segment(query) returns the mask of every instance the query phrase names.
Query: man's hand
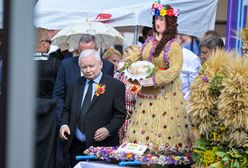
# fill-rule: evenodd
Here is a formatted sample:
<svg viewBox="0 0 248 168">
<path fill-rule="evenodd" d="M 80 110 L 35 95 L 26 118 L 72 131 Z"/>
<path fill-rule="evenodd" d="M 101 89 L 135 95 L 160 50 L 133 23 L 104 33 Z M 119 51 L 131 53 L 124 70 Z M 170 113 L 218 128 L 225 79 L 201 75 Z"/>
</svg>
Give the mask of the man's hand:
<svg viewBox="0 0 248 168">
<path fill-rule="evenodd" d="M 60 134 L 59 134 L 61 139 L 64 140 L 68 140 L 68 136 L 70 135 L 70 130 L 68 126 L 66 125 L 62 125 L 60 128 Z"/>
<path fill-rule="evenodd" d="M 101 127 L 103 128 L 99 128 L 95 133 L 95 136 L 94 137 L 95 141 L 102 141 L 108 137 L 109 136 L 109 132 L 105 127 Z"/>
<path fill-rule="evenodd" d="M 154 82 L 153 82 L 152 78 L 146 78 L 148 79 L 143 79 L 139 81 L 140 85 L 145 87 L 154 86 Z"/>
</svg>

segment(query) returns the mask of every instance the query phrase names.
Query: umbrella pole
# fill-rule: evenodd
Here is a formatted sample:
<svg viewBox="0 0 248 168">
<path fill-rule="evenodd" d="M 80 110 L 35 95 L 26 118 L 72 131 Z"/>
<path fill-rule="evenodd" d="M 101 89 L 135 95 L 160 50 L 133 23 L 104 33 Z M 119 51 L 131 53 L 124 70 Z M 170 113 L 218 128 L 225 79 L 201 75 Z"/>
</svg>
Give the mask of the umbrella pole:
<svg viewBox="0 0 248 168">
<path fill-rule="evenodd" d="M 99 53 L 100 51 L 101 60 L 104 53 L 105 50 L 102 48 L 98 49 L 100 50 Z"/>
<path fill-rule="evenodd" d="M 139 30 L 139 26 L 138 25 L 133 28 L 135 28 L 134 33 L 134 44 L 136 44 L 137 46 L 138 42 Z"/>
</svg>

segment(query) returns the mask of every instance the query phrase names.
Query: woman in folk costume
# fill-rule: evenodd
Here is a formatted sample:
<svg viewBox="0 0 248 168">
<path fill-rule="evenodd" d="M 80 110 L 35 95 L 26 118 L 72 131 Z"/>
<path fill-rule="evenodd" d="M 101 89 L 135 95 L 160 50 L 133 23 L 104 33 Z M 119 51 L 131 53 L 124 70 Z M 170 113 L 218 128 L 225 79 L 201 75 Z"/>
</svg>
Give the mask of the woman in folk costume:
<svg viewBox="0 0 248 168">
<path fill-rule="evenodd" d="M 163 5 L 159 3 L 155 2 L 152 6 L 153 23 L 154 35 L 146 40 L 142 47 L 138 49 L 128 51 L 129 56 L 125 60 L 125 62 L 130 63 L 140 60 L 152 62 L 156 66 L 153 76 L 139 81 L 139 85 L 142 86 L 140 91 L 137 94 L 137 100 L 134 111 L 131 117 L 131 120 L 128 126 L 125 140 L 128 142 L 146 144 L 152 144 L 156 146 L 167 145 L 171 146 L 180 145 L 190 145 L 192 140 L 193 135 L 192 135 L 190 122 L 186 112 L 182 90 L 180 75 L 183 62 L 183 57 L 181 45 L 176 41 L 177 31 L 177 17 L 180 12 L 168 5 Z"/>
</svg>

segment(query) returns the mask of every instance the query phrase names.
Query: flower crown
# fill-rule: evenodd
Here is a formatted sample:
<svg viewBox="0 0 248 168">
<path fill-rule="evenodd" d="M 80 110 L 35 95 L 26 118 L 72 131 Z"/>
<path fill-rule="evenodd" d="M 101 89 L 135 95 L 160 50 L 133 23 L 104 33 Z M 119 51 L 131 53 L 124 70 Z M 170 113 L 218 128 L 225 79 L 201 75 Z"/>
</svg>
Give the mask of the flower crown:
<svg viewBox="0 0 248 168">
<path fill-rule="evenodd" d="M 158 2 L 154 2 L 152 5 L 152 16 L 177 16 L 179 15 L 179 11 L 178 9 L 168 8 L 164 5 L 159 3 L 161 2 L 159 0 Z"/>
</svg>

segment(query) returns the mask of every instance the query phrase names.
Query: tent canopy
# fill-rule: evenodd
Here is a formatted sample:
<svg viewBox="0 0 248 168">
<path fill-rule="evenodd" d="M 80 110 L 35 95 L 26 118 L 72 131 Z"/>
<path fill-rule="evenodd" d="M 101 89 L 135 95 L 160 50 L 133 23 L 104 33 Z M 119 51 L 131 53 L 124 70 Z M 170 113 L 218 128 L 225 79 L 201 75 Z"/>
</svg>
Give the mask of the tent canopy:
<svg viewBox="0 0 248 168">
<path fill-rule="evenodd" d="M 121 1 L 111 0 L 93 1 L 83 0 L 39 0 L 35 7 L 35 26 L 50 29 L 61 29 L 69 25 L 77 23 L 84 20 L 87 18 L 90 20 L 102 21 L 115 27 L 132 26 L 147 26 L 151 27 L 152 22 L 151 19 L 151 4 L 155 1 L 149 0 L 123 0 Z M 205 31 L 214 29 L 217 4 L 217 0 L 167 0 L 166 3 L 171 5 L 175 8 L 180 9 L 180 14 L 178 19 L 179 29 L 179 33 L 202 37 Z"/>
</svg>

